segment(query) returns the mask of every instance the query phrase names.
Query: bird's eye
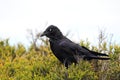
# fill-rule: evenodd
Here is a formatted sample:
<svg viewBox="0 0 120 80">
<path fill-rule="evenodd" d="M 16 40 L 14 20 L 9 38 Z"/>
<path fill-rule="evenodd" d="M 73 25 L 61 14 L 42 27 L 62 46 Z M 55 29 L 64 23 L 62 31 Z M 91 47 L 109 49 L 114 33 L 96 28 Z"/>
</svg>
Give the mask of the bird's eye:
<svg viewBox="0 0 120 80">
<path fill-rule="evenodd" d="M 49 29 L 50 33 L 52 30 L 53 29 Z"/>
</svg>

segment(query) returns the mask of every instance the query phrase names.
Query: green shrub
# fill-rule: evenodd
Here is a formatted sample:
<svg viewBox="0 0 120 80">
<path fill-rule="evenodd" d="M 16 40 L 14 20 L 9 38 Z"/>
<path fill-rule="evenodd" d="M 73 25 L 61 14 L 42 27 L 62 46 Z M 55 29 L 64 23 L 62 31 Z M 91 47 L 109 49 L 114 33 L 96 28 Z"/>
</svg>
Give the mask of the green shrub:
<svg viewBox="0 0 120 80">
<path fill-rule="evenodd" d="M 107 48 L 107 43 L 103 43 L 103 45 L 101 46 L 103 50 L 104 52 L 104 50 L 109 52 L 109 56 L 111 57 L 111 60 L 107 61 L 99 61 L 95 60 L 91 61 L 90 62 L 81 60 L 79 63 L 80 64 L 73 64 L 67 69 L 65 68 L 63 64 L 60 63 L 57 59 L 52 53 L 49 46 L 48 39 L 46 42 L 44 39 L 45 44 L 40 46 L 39 49 L 39 51 L 34 50 L 33 46 L 30 46 L 30 48 L 26 49 L 23 44 L 18 44 L 17 46 L 13 46 L 9 45 L 9 41 L 8 39 L 6 40 L 1 40 L 0 43 L 0 79 L 3 80 L 43 80 L 119 80 L 120 78 L 120 45 L 114 44 L 116 45 L 111 45 L 108 47 Z M 79 43 L 83 46 L 87 46 L 85 47 L 90 48 L 93 50 L 97 51 L 99 50 L 97 46 L 90 46 L 90 43 L 87 39 L 86 41 L 82 41 Z M 111 50 L 114 49 L 114 51 Z"/>
</svg>

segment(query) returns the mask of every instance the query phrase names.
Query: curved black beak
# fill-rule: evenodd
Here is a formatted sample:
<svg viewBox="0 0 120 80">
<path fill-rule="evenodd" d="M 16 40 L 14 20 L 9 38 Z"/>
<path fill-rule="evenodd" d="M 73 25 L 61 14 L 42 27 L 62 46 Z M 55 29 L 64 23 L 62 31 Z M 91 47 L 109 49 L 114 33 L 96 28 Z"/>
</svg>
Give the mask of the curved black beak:
<svg viewBox="0 0 120 80">
<path fill-rule="evenodd" d="M 41 34 L 40 37 L 43 37 L 44 35 L 45 34 Z"/>
<path fill-rule="evenodd" d="M 41 37 L 46 36 L 47 32 L 46 31 L 44 32 L 39 36 Z"/>
</svg>

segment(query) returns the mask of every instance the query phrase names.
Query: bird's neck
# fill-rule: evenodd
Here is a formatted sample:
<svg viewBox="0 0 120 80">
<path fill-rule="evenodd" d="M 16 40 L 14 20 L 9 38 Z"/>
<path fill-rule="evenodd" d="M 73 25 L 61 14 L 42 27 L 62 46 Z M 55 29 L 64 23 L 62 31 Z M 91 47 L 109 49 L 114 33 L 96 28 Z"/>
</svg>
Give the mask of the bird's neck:
<svg viewBox="0 0 120 80">
<path fill-rule="evenodd" d="M 55 41 L 56 40 L 60 40 L 64 38 L 63 34 L 61 33 L 57 34 L 55 34 L 49 38 L 51 39 L 49 40 Z"/>
</svg>

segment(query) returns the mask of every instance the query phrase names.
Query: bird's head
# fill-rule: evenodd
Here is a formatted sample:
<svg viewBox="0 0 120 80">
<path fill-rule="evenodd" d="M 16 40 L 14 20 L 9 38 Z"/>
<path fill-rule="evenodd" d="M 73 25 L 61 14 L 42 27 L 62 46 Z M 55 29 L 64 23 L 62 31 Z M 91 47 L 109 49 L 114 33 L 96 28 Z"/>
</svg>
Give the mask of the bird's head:
<svg viewBox="0 0 120 80">
<path fill-rule="evenodd" d="M 51 39 L 59 39 L 63 37 L 63 35 L 59 29 L 55 26 L 53 25 L 52 25 L 48 26 L 48 28 L 42 33 L 41 37 L 44 36 L 46 36 Z"/>
</svg>

